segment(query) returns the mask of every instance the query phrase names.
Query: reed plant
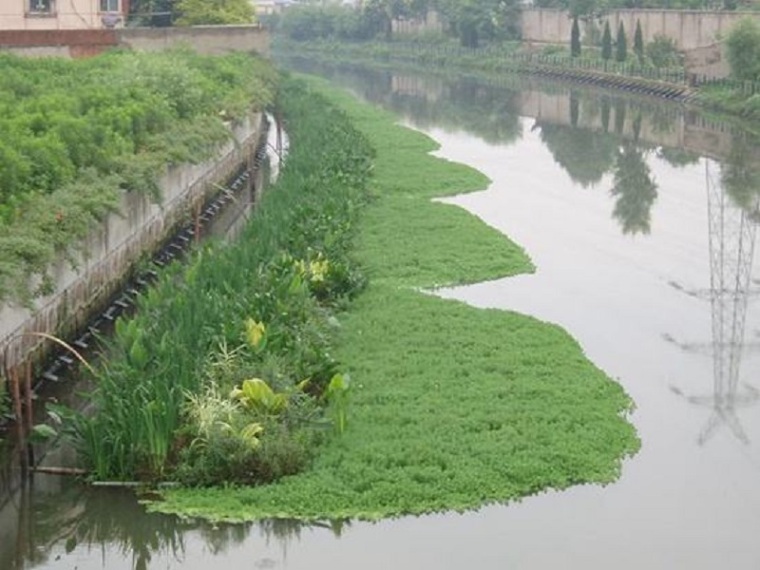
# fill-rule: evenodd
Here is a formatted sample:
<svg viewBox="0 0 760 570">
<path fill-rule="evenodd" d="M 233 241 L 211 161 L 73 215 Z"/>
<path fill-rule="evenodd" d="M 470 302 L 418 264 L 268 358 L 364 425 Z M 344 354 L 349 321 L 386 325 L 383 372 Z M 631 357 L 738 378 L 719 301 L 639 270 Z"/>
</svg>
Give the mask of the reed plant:
<svg viewBox="0 0 760 570">
<path fill-rule="evenodd" d="M 339 367 L 331 356 L 332 340 L 331 309 L 356 293 L 364 283 L 350 254 L 354 222 L 365 195 L 371 152 L 365 137 L 352 127 L 346 115 L 296 82 L 287 81 L 279 102 L 287 119 L 291 150 L 277 184 L 265 193 L 240 241 L 232 244 L 215 243 L 203 247 L 186 266 L 174 265 L 163 272 L 155 287 L 139 300 L 136 317 L 117 322 L 114 338 L 108 342 L 92 396 L 93 414 L 75 416 L 70 425 L 94 478 L 141 479 L 166 478 L 176 471 L 187 481 L 204 484 L 220 482 L 213 473 L 249 482 L 253 471 L 268 479 L 302 468 L 319 436 L 308 433 L 324 429 L 315 419 L 314 404 Z M 227 438 L 224 443 L 181 454 L 195 415 L 187 413 L 186 402 L 207 393 L 211 384 L 221 393 L 229 392 L 246 379 L 263 377 L 277 391 L 287 391 L 307 380 L 307 393 L 293 398 L 281 422 L 265 421 L 261 449 L 242 449 L 240 438 Z M 204 477 L 189 477 L 193 467 L 205 467 L 224 448 L 245 470 L 206 469 Z M 273 440 L 299 457 L 282 457 Z M 320 286 L 317 292 L 312 284 L 316 280 Z"/>
</svg>

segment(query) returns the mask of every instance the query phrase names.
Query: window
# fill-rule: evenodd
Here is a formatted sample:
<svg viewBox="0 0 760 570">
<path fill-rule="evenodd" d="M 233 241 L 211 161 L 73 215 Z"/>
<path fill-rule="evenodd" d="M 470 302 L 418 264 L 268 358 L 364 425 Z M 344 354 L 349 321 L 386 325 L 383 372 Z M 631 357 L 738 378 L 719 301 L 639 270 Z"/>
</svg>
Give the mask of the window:
<svg viewBox="0 0 760 570">
<path fill-rule="evenodd" d="M 28 0 L 28 9 L 29 13 L 34 14 L 41 14 L 46 15 L 54 13 L 54 0 Z"/>
<path fill-rule="evenodd" d="M 120 12 L 119 7 L 120 0 L 100 0 L 100 12 Z"/>
</svg>

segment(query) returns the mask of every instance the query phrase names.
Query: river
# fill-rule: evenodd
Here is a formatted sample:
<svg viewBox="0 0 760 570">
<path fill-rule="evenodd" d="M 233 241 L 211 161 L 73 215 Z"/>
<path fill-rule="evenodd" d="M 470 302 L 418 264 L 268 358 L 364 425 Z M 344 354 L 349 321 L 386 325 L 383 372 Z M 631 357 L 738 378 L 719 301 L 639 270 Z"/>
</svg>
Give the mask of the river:
<svg viewBox="0 0 760 570">
<path fill-rule="evenodd" d="M 479 306 L 514 310 L 560 324 L 577 339 L 590 359 L 623 385 L 638 406 L 631 417 L 642 439 L 642 451 L 624 463 L 621 479 L 610 486 L 579 486 L 563 492 L 547 492 L 507 506 L 491 506 L 472 513 L 410 517 L 381 522 L 302 526 L 285 521 L 218 527 L 144 513 L 130 494 L 86 489 L 57 478 L 39 477 L 31 489 L 17 494 L 0 509 L 0 569 L 208 568 L 219 564 L 231 568 L 497 569 L 756 569 L 760 567 L 760 308 L 757 301 L 760 279 L 755 243 L 760 187 L 760 148 L 750 137 L 676 105 L 520 78 L 487 82 L 471 78 L 440 79 L 415 73 L 374 72 L 324 66 L 308 68 L 395 112 L 403 123 L 427 133 L 442 144 L 438 155 L 474 166 L 493 181 L 487 190 L 446 200 L 462 206 L 524 246 L 538 269 L 535 274 L 435 292 Z"/>
</svg>

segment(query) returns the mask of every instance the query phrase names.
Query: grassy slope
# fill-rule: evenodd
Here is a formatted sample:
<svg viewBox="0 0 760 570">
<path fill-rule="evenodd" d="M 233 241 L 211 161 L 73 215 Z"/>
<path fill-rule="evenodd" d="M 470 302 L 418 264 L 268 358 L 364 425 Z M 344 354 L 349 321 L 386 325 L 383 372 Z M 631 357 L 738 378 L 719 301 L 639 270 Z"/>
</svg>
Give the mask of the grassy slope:
<svg viewBox="0 0 760 570">
<path fill-rule="evenodd" d="M 634 429 L 623 417 L 631 402 L 621 389 L 585 358 L 576 342 L 561 329 L 515 313 L 477 309 L 420 293 L 408 286 L 473 282 L 532 270 L 531 264 L 520 248 L 460 208 L 430 202 L 431 197 L 483 188 L 488 181 L 475 170 L 428 156 L 435 144 L 423 135 L 392 125 L 393 117 L 334 91 L 330 97 L 348 110 L 377 149 L 375 187 L 377 198 L 368 208 L 361 224 L 358 255 L 368 269 L 371 285 L 344 317 L 338 358 L 347 365 L 354 381 L 351 422 L 345 434 L 326 445 L 311 470 L 273 485 L 259 488 L 173 491 L 153 509 L 227 520 L 285 517 L 306 519 L 351 517 L 370 518 L 476 507 L 489 502 L 502 502 L 550 487 L 561 488 L 580 482 L 609 482 L 619 474 L 621 458 L 639 448 Z"/>
</svg>

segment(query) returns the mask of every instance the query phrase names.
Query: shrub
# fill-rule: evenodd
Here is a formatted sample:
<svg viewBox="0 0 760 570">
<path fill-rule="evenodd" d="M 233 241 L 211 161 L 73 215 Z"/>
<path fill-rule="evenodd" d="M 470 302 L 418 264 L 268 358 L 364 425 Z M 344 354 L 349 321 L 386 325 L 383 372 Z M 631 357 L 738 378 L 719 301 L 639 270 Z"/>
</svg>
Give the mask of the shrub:
<svg viewBox="0 0 760 570">
<path fill-rule="evenodd" d="M 728 51 L 728 58 L 731 69 L 731 73 L 734 78 L 744 81 L 755 81 L 760 80 L 760 27 L 753 19 L 743 18 L 730 31 L 726 40 L 726 44 Z"/>
</svg>

